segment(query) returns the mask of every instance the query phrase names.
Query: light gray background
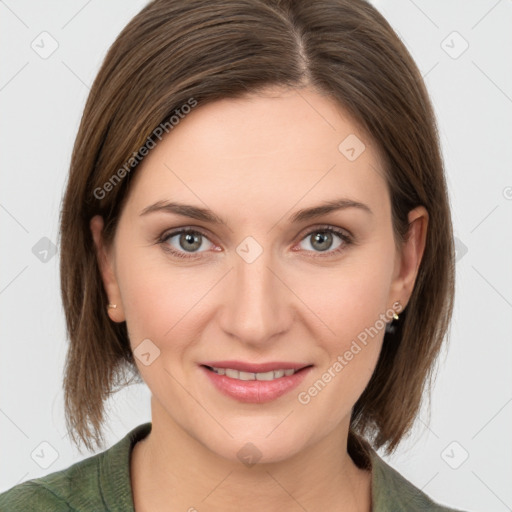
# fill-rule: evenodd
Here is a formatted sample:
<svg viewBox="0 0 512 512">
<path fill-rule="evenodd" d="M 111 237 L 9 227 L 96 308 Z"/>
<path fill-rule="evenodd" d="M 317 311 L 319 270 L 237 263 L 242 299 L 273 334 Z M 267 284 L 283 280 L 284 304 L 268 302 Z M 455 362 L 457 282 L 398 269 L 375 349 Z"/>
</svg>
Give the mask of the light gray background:
<svg viewBox="0 0 512 512">
<path fill-rule="evenodd" d="M 438 117 L 458 247 L 456 306 L 449 344 L 442 356 L 432 398 L 431 418 L 425 407 L 411 436 L 387 462 L 436 500 L 464 510 L 494 512 L 512 511 L 512 350 L 511 346 L 512 322 L 512 125 L 512 4 L 511 0 L 451 1 L 374 0 L 377 7 L 392 24 L 412 54 L 424 76 Z M 142 0 L 34 1 L 0 1 L 1 66 L 0 71 L 1 161 L 0 214 L 1 238 L 0 302 L 1 347 L 0 376 L 0 492 L 22 481 L 61 469 L 91 454 L 80 454 L 70 442 L 65 430 L 61 384 L 63 364 L 67 345 L 59 287 L 58 254 L 36 257 L 33 250 L 44 236 L 56 244 L 59 211 L 73 143 L 88 91 L 105 53 L 124 25 L 147 3 Z M 105 429 L 109 447 L 137 425 L 150 420 L 149 393 L 144 384 L 121 391 L 108 405 L 110 419 Z M 59 46 L 47 59 L 37 54 L 51 49 L 52 37 Z"/>
</svg>

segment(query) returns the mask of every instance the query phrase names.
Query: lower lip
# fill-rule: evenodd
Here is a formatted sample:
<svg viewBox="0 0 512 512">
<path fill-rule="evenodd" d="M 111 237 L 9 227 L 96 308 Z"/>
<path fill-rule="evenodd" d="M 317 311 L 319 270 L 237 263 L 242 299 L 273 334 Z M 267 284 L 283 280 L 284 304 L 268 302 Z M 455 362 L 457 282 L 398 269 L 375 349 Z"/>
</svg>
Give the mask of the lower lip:
<svg viewBox="0 0 512 512">
<path fill-rule="evenodd" d="M 265 403 L 274 400 L 296 388 L 303 380 L 312 367 L 304 368 L 290 376 L 285 376 L 269 381 L 260 381 L 256 380 L 246 381 L 231 378 L 224 375 L 220 375 L 210 370 L 203 366 L 200 367 L 217 389 L 226 395 L 238 401 L 248 403 Z"/>
</svg>

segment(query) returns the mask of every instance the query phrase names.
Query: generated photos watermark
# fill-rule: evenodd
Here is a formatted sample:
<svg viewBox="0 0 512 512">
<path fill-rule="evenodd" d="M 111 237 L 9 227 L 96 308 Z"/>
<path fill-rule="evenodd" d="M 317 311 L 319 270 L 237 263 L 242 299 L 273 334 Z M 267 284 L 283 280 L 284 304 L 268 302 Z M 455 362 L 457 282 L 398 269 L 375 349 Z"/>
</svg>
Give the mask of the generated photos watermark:
<svg viewBox="0 0 512 512">
<path fill-rule="evenodd" d="M 199 103 L 193 98 L 189 98 L 186 103 L 175 109 L 173 115 L 156 127 L 143 145 L 128 158 L 122 167 L 121 167 L 100 187 L 95 188 L 93 194 L 96 199 L 101 200 L 120 183 L 125 176 L 130 173 L 132 169 L 136 167 L 150 151 L 156 147 L 157 143 L 154 139 L 161 141 L 164 134 L 170 133 L 191 110 Z"/>
<path fill-rule="evenodd" d="M 358 334 L 357 339 L 353 339 L 349 348 L 342 355 L 338 355 L 334 363 L 305 391 L 301 391 L 297 397 L 298 401 L 303 405 L 309 404 L 313 398 L 317 396 L 349 363 L 355 356 L 361 352 L 362 348 L 367 345 L 369 338 L 372 339 L 385 328 L 387 323 L 391 322 L 395 313 L 399 313 L 402 309 L 401 304 L 397 301 L 385 313 L 381 313 L 372 326 L 366 328 Z"/>
</svg>

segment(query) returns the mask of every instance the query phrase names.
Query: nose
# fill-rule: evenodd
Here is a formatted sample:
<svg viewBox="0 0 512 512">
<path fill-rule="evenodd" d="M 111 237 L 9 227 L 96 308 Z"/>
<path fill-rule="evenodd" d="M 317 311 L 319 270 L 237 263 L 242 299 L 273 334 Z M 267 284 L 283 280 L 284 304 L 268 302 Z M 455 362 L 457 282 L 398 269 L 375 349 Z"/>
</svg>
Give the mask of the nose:
<svg viewBox="0 0 512 512">
<path fill-rule="evenodd" d="M 250 263 L 237 254 L 234 255 L 233 262 L 234 267 L 225 283 L 223 293 L 225 297 L 220 315 L 220 323 L 221 327 L 227 335 L 237 338 L 241 343 L 255 347 L 264 347 L 276 341 L 277 337 L 289 330 L 293 322 L 294 312 L 292 301 L 293 294 L 285 284 L 286 280 L 282 271 L 273 259 L 270 250 L 264 250 L 256 259 Z"/>
</svg>

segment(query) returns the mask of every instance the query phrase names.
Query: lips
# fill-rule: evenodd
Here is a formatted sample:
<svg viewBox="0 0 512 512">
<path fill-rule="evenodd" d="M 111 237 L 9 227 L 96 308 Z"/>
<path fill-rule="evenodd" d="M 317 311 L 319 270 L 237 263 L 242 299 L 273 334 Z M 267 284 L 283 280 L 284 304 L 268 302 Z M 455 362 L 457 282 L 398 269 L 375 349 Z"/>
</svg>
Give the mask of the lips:
<svg viewBox="0 0 512 512">
<path fill-rule="evenodd" d="M 263 403 L 272 401 L 289 392 L 300 384 L 312 368 L 312 365 L 306 365 L 302 363 L 280 362 L 272 362 L 256 364 L 237 361 L 210 361 L 200 364 L 200 368 L 217 390 L 227 396 L 240 402 L 251 403 Z"/>
</svg>

